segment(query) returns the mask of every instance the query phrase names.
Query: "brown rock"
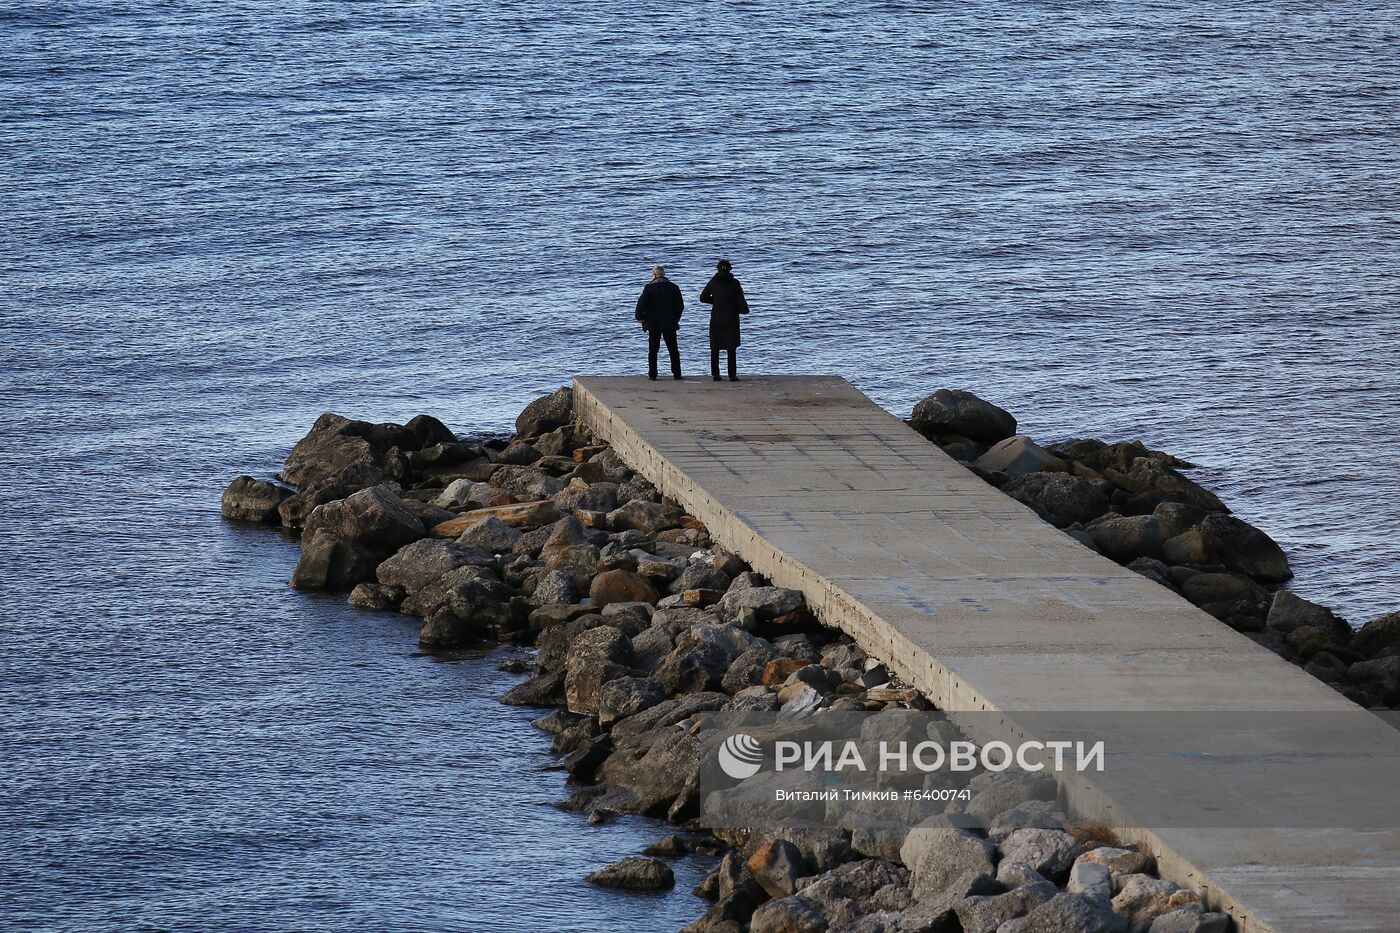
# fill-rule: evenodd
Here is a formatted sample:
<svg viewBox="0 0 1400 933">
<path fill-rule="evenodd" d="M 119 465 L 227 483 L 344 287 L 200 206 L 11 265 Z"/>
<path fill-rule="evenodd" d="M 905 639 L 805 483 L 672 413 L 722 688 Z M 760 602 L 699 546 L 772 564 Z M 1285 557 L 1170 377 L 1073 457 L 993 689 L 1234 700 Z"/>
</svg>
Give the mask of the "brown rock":
<svg viewBox="0 0 1400 933">
<path fill-rule="evenodd" d="M 637 602 L 656 603 L 658 596 L 655 588 L 641 576 L 634 572 L 623 570 L 611 570 L 597 575 L 593 580 L 590 590 L 590 600 L 595 611 L 611 603 Z"/>
<path fill-rule="evenodd" d="M 556 521 L 563 516 L 553 502 L 546 501 L 527 502 L 497 505 L 468 512 L 456 518 L 432 527 L 431 535 L 440 538 L 456 538 L 469 528 L 488 517 L 495 517 L 506 524 L 517 528 L 528 529 Z"/>
<path fill-rule="evenodd" d="M 806 666 L 809 662 L 793 658 L 777 658 L 767 664 L 764 669 L 761 681 L 764 686 L 782 686 L 794 672 Z"/>
</svg>

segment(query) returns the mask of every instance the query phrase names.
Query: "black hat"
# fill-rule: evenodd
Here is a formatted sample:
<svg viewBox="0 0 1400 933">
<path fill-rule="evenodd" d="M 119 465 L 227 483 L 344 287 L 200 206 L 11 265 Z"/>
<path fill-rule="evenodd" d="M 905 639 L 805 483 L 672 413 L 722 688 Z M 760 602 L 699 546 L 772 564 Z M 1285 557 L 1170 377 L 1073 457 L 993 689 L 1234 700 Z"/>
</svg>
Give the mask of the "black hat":
<svg viewBox="0 0 1400 933">
<path fill-rule="evenodd" d="M 730 262 L 728 259 L 720 258 L 717 263 L 717 269 L 721 271 L 730 271 L 732 267 Z"/>
</svg>

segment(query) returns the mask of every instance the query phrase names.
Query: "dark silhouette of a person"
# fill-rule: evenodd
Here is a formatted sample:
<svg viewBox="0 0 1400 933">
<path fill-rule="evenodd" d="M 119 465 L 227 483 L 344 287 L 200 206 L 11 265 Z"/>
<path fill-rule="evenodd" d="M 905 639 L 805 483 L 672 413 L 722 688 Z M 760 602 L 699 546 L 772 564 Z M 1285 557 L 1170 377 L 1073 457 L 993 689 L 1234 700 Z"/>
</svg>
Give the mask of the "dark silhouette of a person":
<svg viewBox="0 0 1400 933">
<path fill-rule="evenodd" d="M 715 381 L 721 381 L 719 362 L 721 349 L 728 351 L 728 376 L 731 381 L 739 381 L 736 370 L 736 352 L 740 344 L 740 316 L 749 313 L 749 308 L 740 282 L 733 276 L 731 263 L 726 259 L 720 259 L 717 264 L 717 271 L 704 288 L 700 296 L 700 302 L 712 305 L 709 332 L 712 376 Z"/>
<path fill-rule="evenodd" d="M 668 349 L 673 377 L 681 381 L 682 375 L 677 338 L 677 331 L 683 310 L 683 297 L 679 288 L 666 277 L 664 268 L 658 265 L 652 268 L 652 279 L 643 289 L 636 306 L 635 318 L 647 332 L 649 340 L 648 357 L 648 375 L 650 380 L 656 380 L 658 372 L 658 354 L 660 343 L 663 337 Z"/>
</svg>

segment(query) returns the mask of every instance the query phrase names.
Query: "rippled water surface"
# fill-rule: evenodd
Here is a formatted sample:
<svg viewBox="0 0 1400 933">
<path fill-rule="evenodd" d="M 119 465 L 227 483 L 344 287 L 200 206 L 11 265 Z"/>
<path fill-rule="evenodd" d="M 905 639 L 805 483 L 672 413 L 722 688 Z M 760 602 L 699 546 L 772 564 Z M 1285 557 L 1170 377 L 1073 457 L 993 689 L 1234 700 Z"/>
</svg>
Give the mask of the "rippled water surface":
<svg viewBox="0 0 1400 933">
<path fill-rule="evenodd" d="M 462 432 L 503 428 L 526 399 L 581 372 L 634 372 L 644 363 L 630 308 L 649 265 L 661 261 L 693 297 L 719 254 L 731 257 L 753 304 L 740 365 L 754 372 L 839 372 L 898 413 L 939 385 L 968 387 L 1014 411 L 1034 437 L 1136 437 L 1201 463 L 1204 480 L 1289 549 L 1302 591 L 1359 622 L 1400 606 L 1397 247 L 1400 13 L 1386 4 L 913 3 L 173 3 L 15 4 L 0 13 L 0 287 L 5 498 L 3 599 L 0 914 L 18 929 L 674 929 L 701 910 L 688 891 L 703 869 L 687 862 L 675 894 L 640 899 L 590 890 L 581 874 L 643 845 L 656 830 L 636 822 L 590 828 L 548 806 L 567 792 L 525 714 L 493 702 L 512 680 L 489 659 L 445 663 L 416 655 L 411 625 L 287 590 L 294 545 L 218 519 L 217 492 L 237 472 L 267 473 L 322 409 L 383 421 L 431 411 Z M 703 367 L 704 317 L 694 305 L 682 327 L 689 368 Z"/>
</svg>

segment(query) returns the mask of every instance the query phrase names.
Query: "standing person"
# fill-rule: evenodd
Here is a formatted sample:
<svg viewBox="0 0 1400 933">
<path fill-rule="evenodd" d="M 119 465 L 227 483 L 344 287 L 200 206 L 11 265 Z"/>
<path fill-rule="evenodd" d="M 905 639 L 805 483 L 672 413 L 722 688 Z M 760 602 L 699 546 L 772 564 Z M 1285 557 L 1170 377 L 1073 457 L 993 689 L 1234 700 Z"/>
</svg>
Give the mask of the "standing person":
<svg viewBox="0 0 1400 933">
<path fill-rule="evenodd" d="M 658 354 L 660 342 L 664 338 L 668 349 L 673 379 L 682 380 L 682 376 L 677 337 L 677 331 L 683 310 L 683 297 L 679 288 L 666 277 L 664 268 L 658 264 L 652 268 L 652 279 L 643 289 L 636 306 L 635 319 L 641 323 L 649 338 L 648 373 L 649 379 L 656 380 L 658 373 Z"/>
<path fill-rule="evenodd" d="M 736 352 L 740 344 L 740 315 L 749 313 L 749 308 L 740 283 L 733 275 L 731 263 L 726 259 L 720 259 L 717 264 L 717 271 L 702 291 L 699 301 L 712 305 L 709 329 L 712 377 L 716 381 L 721 381 L 719 366 L 720 350 L 728 350 L 728 374 L 730 381 L 739 381 L 736 371 Z"/>
</svg>

